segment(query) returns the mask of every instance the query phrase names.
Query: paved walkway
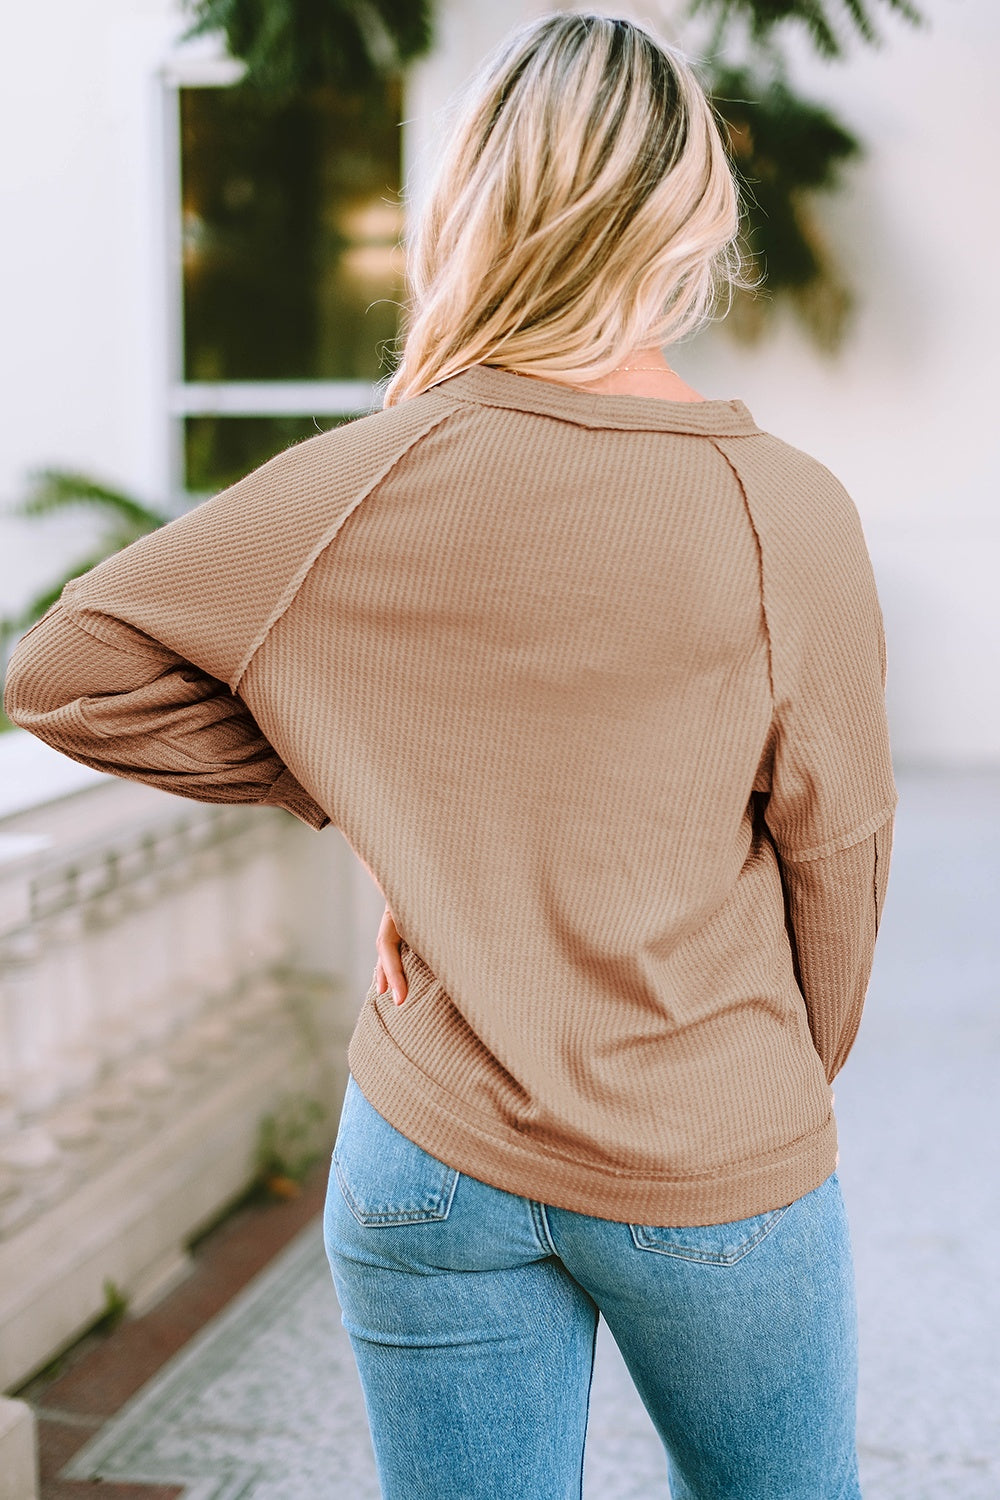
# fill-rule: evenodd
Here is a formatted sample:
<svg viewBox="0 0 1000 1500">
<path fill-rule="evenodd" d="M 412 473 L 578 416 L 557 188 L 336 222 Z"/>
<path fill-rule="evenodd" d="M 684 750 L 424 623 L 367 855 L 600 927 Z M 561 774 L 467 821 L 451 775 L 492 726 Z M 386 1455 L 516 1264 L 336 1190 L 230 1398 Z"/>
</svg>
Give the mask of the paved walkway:
<svg viewBox="0 0 1000 1500">
<path fill-rule="evenodd" d="M 840 1173 L 854 1238 L 861 1328 L 860 1453 L 865 1500 L 997 1500 L 1000 1495 L 1000 1362 L 1000 1287 L 995 1252 L 1000 1220 L 997 1168 L 996 1079 L 1000 1072 L 999 923 L 1000 776 L 909 775 L 902 776 L 893 871 L 877 962 L 859 1040 L 835 1087 L 841 1142 Z M 64 1421 L 44 1423 L 51 1474 L 42 1500 L 81 1496 L 90 1476 L 157 1489 L 115 1489 L 118 1498 L 185 1495 L 186 1500 L 379 1500 L 360 1390 L 325 1265 L 315 1212 L 322 1186 L 316 1181 L 300 1204 L 270 1211 L 271 1248 L 284 1239 L 286 1248 L 187 1343 L 196 1284 L 182 1288 L 142 1323 L 127 1325 L 33 1399 Z M 646 1500 L 667 1494 L 664 1455 L 603 1323 L 592 1395 L 585 1477 L 585 1500 Z M 253 1214 L 221 1231 L 231 1263 L 244 1242 L 242 1272 L 268 1258 Z M 143 1359 L 154 1368 L 172 1348 L 179 1351 L 106 1423 L 118 1400 L 140 1385 Z"/>
</svg>

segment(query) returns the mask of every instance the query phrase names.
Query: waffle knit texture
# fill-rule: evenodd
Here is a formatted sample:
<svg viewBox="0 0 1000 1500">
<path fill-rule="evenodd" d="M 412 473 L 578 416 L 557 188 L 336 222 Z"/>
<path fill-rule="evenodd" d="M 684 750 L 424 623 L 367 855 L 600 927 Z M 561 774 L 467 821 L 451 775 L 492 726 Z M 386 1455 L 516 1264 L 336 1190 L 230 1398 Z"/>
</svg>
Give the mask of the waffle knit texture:
<svg viewBox="0 0 1000 1500">
<path fill-rule="evenodd" d="M 420 395 L 293 446 L 226 490 L 75 578 L 13 651 L 3 698 L 10 719 L 82 763 L 201 801 L 276 804 L 315 829 L 336 825 L 384 893 L 400 932 L 409 995 L 401 1007 L 369 987 L 349 1049 L 349 1064 L 363 1092 L 392 1125 L 452 1167 L 512 1193 L 621 1222 L 667 1225 L 727 1222 L 786 1204 L 822 1183 L 838 1162 L 830 1086 L 858 1033 L 884 899 L 896 800 L 884 699 L 886 661 L 882 617 L 859 514 L 839 483 L 819 462 L 759 429 L 742 401 L 679 402 L 590 393 L 477 365 Z"/>
</svg>

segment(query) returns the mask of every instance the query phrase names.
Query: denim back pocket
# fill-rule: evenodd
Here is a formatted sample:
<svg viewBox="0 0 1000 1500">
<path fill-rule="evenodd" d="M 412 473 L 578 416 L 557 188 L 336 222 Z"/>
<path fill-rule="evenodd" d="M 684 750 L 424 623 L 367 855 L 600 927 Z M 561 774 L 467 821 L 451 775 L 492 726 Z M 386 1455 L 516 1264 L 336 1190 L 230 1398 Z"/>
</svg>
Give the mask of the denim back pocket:
<svg viewBox="0 0 1000 1500">
<path fill-rule="evenodd" d="M 349 1075 L 332 1162 L 343 1197 L 357 1221 L 366 1226 L 389 1226 L 443 1220 L 448 1216 L 460 1173 L 440 1161 L 390 1125 L 367 1100 L 353 1077 Z"/>
<path fill-rule="evenodd" d="M 706 1264 L 732 1265 L 749 1253 L 776 1227 L 792 1205 L 791 1204 L 734 1221 L 704 1226 L 680 1226 L 676 1227 L 629 1225 L 634 1244 L 638 1249 Z"/>
</svg>

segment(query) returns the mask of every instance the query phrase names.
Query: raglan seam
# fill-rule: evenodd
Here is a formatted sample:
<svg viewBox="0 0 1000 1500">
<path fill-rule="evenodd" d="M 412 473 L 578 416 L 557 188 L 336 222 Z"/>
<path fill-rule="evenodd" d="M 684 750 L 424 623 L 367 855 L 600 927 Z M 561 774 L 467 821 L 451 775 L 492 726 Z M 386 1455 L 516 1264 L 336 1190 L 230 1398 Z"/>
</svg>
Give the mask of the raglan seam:
<svg viewBox="0 0 1000 1500">
<path fill-rule="evenodd" d="M 460 411 L 460 406 L 452 402 L 445 411 L 433 413 L 430 418 L 403 447 L 392 455 L 355 497 L 349 507 L 340 514 L 335 522 L 325 529 L 287 583 L 273 608 L 255 635 L 229 683 L 231 691 L 235 694 L 252 661 L 277 623 L 292 605 L 316 561 L 352 514 L 377 488 L 400 462 L 432 431 Z"/>
<path fill-rule="evenodd" d="M 754 538 L 758 563 L 758 584 L 760 604 L 768 650 L 768 678 L 771 703 L 771 711 L 765 746 L 770 742 L 776 711 L 777 697 L 775 680 L 773 636 L 768 613 L 765 584 L 764 552 L 762 540 L 755 520 L 745 484 L 734 462 L 715 437 L 708 440 L 730 470 L 737 484 L 748 521 Z"/>
<path fill-rule="evenodd" d="M 790 849 L 775 839 L 775 846 L 780 857 L 787 862 L 805 862 L 824 858 L 861 843 L 883 825 L 894 813 L 898 800 L 898 792 L 890 803 L 884 804 L 855 828 L 800 850 Z M 773 670 L 774 656 L 773 636 L 768 615 L 765 581 L 764 551 L 745 484 L 734 461 L 727 452 L 728 436 L 709 439 L 725 460 L 737 481 L 758 548 L 761 601 L 769 647 L 769 675 L 772 700 L 772 716 L 769 732 L 770 737 L 777 709 L 777 689 Z M 840 486 L 857 516 L 857 509 L 845 490 Z M 746 437 L 762 436 L 766 438 L 774 436 L 763 431 Z M 839 485 L 839 481 L 831 474 L 831 478 Z"/>
</svg>

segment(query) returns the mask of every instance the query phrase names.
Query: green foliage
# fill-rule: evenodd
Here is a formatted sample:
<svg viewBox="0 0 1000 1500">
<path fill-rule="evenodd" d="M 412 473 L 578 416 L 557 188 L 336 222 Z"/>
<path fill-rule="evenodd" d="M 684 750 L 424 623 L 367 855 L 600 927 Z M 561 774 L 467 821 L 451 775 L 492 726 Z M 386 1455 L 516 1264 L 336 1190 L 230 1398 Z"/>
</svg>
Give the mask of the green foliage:
<svg viewBox="0 0 1000 1500">
<path fill-rule="evenodd" d="M 827 109 L 800 98 L 780 79 L 764 79 L 748 67 L 716 69 L 711 82 L 712 99 L 728 133 L 732 158 L 742 183 L 746 217 L 743 238 L 747 256 L 759 272 L 765 272 L 770 295 L 789 294 L 818 345 L 829 350 L 838 346 L 852 299 L 836 272 L 811 209 L 811 194 L 838 186 L 842 164 L 861 155 L 861 142 Z M 757 332 L 754 316 L 761 318 L 760 303 L 752 310 L 744 301 L 737 311 L 736 326 L 746 334 Z"/>
<path fill-rule="evenodd" d="M 60 596 L 67 582 L 89 570 L 142 535 L 158 528 L 171 518 L 166 514 L 148 507 L 126 493 L 107 486 L 92 478 L 74 471 L 46 467 L 31 476 L 27 495 L 9 511 L 10 515 L 39 518 L 82 507 L 96 513 L 102 522 L 102 534 L 98 543 L 90 553 L 75 560 L 59 575 L 34 594 L 15 616 L 0 619 L 0 660 L 5 658 L 12 640 L 35 623 Z M 14 728 L 0 707 L 0 732 Z"/>
<path fill-rule="evenodd" d="M 80 507 L 94 511 L 101 519 L 103 534 L 91 553 L 74 561 L 64 572 L 31 598 L 16 617 L 0 620 L 0 643 L 29 627 L 58 599 L 66 583 L 86 572 L 142 535 L 158 528 L 171 518 L 164 513 L 147 507 L 130 495 L 104 485 L 90 477 L 73 471 L 47 467 L 31 475 L 27 496 L 9 511 L 12 516 L 42 517 Z"/>
<path fill-rule="evenodd" d="M 870 13 L 870 0 L 812 0 L 692 0 L 691 14 L 713 13 L 719 30 L 740 21 L 748 24 L 753 43 L 769 45 L 775 28 L 787 22 L 796 22 L 804 27 L 817 51 L 827 58 L 841 58 L 845 52 L 843 33 L 853 28 L 865 43 L 877 46 L 879 37 Z M 899 17 L 915 24 L 922 22 L 921 14 L 909 0 L 882 0 Z"/>
<path fill-rule="evenodd" d="M 327 84 L 350 92 L 404 66 L 429 48 L 432 37 L 430 0 L 186 0 L 195 20 L 185 36 L 223 31 L 230 54 L 247 64 L 242 85 L 262 95 L 283 100 Z"/>
<path fill-rule="evenodd" d="M 734 161 L 744 186 L 747 250 L 769 295 L 738 294 L 727 325 L 746 338 L 760 334 L 776 298 L 787 299 L 817 345 L 833 351 L 843 337 L 853 298 L 823 240 L 811 195 L 837 187 L 840 166 L 861 154 L 860 142 L 829 110 L 798 96 L 785 78 L 776 32 L 787 25 L 803 27 L 821 57 L 843 59 L 846 37 L 852 34 L 871 46 L 880 41 L 873 17 L 879 6 L 916 25 L 923 19 L 913 0 L 689 0 L 688 16 L 715 18 L 707 83 L 729 132 Z M 196 19 L 187 35 L 222 30 L 230 54 L 246 63 L 245 84 L 263 98 L 288 99 L 324 85 L 345 89 L 400 67 L 428 49 L 432 38 L 432 0 L 186 0 Z M 734 35 L 743 32 L 750 54 L 740 65 L 722 61 Z M 762 76 L 762 63 L 777 77 L 768 83 Z"/>
<path fill-rule="evenodd" d="M 292 1196 L 322 1152 L 324 1123 L 328 1112 L 318 1100 L 302 1094 L 288 1095 L 272 1113 L 265 1115 L 259 1124 L 255 1160 L 257 1182 L 275 1196 L 283 1197 Z"/>
<path fill-rule="evenodd" d="M 129 540 L 162 524 L 166 518 L 125 493 L 106 486 L 86 475 L 77 472 L 58 469 L 43 469 L 33 474 L 28 495 L 12 513 L 27 516 L 44 515 L 71 505 L 90 507 L 107 517 L 114 528 Z"/>
<path fill-rule="evenodd" d="M 103 1284 L 105 1304 L 103 1313 L 93 1326 L 92 1332 L 104 1334 L 110 1333 L 119 1325 L 126 1315 L 129 1307 L 129 1299 L 112 1280 L 106 1279 Z"/>
<path fill-rule="evenodd" d="M 814 342 L 828 353 L 839 348 L 855 298 L 823 236 L 814 195 L 839 187 L 842 166 L 864 154 L 861 142 L 830 110 L 799 95 L 790 84 L 775 32 L 786 23 L 802 25 L 819 54 L 831 60 L 845 57 L 844 37 L 852 31 L 870 46 L 879 43 L 872 15 L 876 0 L 690 0 L 689 15 L 714 15 L 715 27 L 706 82 L 729 139 L 732 160 L 741 182 L 745 214 L 743 244 L 758 284 L 766 288 L 763 296 L 737 292 L 726 324 L 739 338 L 754 339 L 764 330 L 777 300 L 788 302 Z M 883 0 L 892 11 L 915 25 L 923 19 L 911 0 Z M 738 65 L 728 61 L 734 33 L 744 32 L 745 60 Z"/>
</svg>

